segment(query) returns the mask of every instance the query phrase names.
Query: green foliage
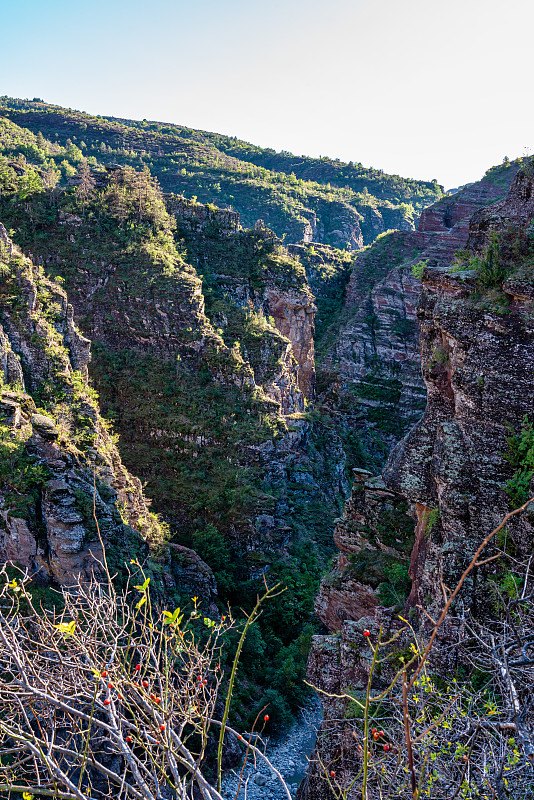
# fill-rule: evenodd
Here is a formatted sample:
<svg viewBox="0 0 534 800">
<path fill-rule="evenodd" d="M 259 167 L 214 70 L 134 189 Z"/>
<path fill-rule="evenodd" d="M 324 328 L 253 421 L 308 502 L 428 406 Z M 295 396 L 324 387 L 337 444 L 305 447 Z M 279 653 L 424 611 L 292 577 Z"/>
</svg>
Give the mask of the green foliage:
<svg viewBox="0 0 534 800">
<path fill-rule="evenodd" d="M 514 433 L 512 425 L 508 426 L 511 433 L 507 438 L 507 450 L 504 456 L 514 471 L 514 475 L 506 482 L 506 490 L 514 508 L 522 505 L 529 499 L 529 486 L 534 473 L 534 427 L 526 414 L 523 419 L 521 430 L 518 434 Z"/>
<path fill-rule="evenodd" d="M 412 275 L 419 280 L 421 280 L 423 275 L 424 270 L 426 267 L 429 259 L 425 259 L 419 261 L 412 266 Z"/>
<path fill-rule="evenodd" d="M 78 166 L 84 156 L 92 156 L 105 163 L 122 163 L 139 169 L 146 165 L 157 176 L 164 190 L 196 198 L 202 203 L 211 202 L 216 196 L 218 204 L 237 207 L 245 225 L 252 227 L 258 218 L 263 218 L 280 237 L 287 232 L 294 241 L 301 240 L 305 224 L 315 215 L 321 220 L 330 244 L 346 246 L 339 234 L 339 217 L 363 220 L 362 228 L 368 242 L 375 238 L 369 212 L 381 214 L 390 227 L 395 227 L 441 196 L 441 188 L 434 182 L 421 182 L 388 175 L 379 170 L 326 158 L 313 159 L 257 147 L 234 138 L 172 125 L 100 118 L 48 105 L 3 98 L 3 114 L 24 129 L 24 146 L 37 147 L 39 159 L 49 154 L 65 163 L 64 174 Z M 71 141 L 74 137 L 83 138 L 84 152 Z"/>
<path fill-rule="evenodd" d="M 51 476 L 45 466 L 39 464 L 28 454 L 24 437 L 20 434 L 15 433 L 8 427 L 0 424 L 0 485 L 4 488 L 5 507 L 15 517 L 28 518 L 34 510 L 34 505 L 39 496 L 40 489 Z"/>
</svg>

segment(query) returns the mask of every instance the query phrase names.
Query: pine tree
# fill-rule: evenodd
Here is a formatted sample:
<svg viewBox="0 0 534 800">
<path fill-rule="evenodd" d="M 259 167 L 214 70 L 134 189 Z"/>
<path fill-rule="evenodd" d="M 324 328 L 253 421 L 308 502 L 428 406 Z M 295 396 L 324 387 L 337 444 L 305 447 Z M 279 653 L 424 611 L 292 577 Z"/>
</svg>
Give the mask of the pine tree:
<svg viewBox="0 0 534 800">
<path fill-rule="evenodd" d="M 88 166 L 87 161 L 83 160 L 77 173 L 78 177 L 78 184 L 76 188 L 76 195 L 81 199 L 82 205 L 82 216 L 85 216 L 85 206 L 88 199 L 93 195 L 95 187 L 95 181 Z"/>
</svg>

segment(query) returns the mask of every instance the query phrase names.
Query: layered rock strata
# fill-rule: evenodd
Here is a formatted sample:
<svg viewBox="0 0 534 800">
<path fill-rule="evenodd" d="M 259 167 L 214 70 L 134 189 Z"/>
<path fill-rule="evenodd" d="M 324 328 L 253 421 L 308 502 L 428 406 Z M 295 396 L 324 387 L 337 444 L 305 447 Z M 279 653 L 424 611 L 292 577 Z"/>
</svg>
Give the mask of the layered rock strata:
<svg viewBox="0 0 534 800">
<path fill-rule="evenodd" d="M 367 420 L 390 449 L 413 423 L 419 418 L 424 407 L 426 391 L 420 374 L 419 329 L 416 311 L 421 286 L 420 275 L 424 266 L 437 268 L 449 264 L 455 252 L 466 247 L 469 234 L 469 219 L 477 209 L 483 209 L 505 195 L 518 169 L 517 163 L 490 171 L 482 180 L 440 200 L 422 212 L 417 231 L 403 230 L 388 233 L 357 257 L 347 286 L 343 313 L 326 340 L 328 347 L 318 355 L 318 369 L 335 377 L 340 404 L 350 400 L 354 422 Z M 391 419 L 383 414 L 386 407 L 391 407 Z"/>
<path fill-rule="evenodd" d="M 360 765 L 353 738 L 350 704 L 342 695 L 365 686 L 369 667 L 362 629 L 369 628 L 374 636 L 380 627 L 395 627 L 395 591 L 407 608 L 422 608 L 435 619 L 443 604 L 443 586 L 454 587 L 480 542 L 511 509 L 509 481 L 513 471 L 509 457 L 511 432 L 519 433 L 534 412 L 534 391 L 531 379 L 534 368 L 534 322 L 531 303 L 534 296 L 530 228 L 534 214 L 534 183 L 528 168 L 517 175 L 506 198 L 471 216 L 467 245 L 468 257 L 448 265 L 426 265 L 417 313 L 421 330 L 422 372 L 428 395 L 424 416 L 392 452 L 379 479 L 359 473 L 343 517 L 336 529 L 335 540 L 340 552 L 331 574 L 323 581 L 315 609 L 333 635 L 314 639 L 308 667 L 308 679 L 324 692 L 325 716 L 308 779 L 300 791 L 299 798 L 324 798 L 330 796 L 325 770 L 334 764 L 340 782 L 349 785 Z M 489 580 L 498 568 L 493 561 L 477 569 L 467 580 L 457 602 L 458 613 L 483 614 L 490 601 Z M 507 524 L 506 543 L 496 543 L 519 558 L 531 554 L 534 534 L 534 513 L 529 511 Z M 485 288 L 483 271 L 496 234 L 499 238 L 498 262 L 501 273 L 493 288 Z M 403 568 L 409 581 L 392 580 L 391 564 Z"/>
</svg>

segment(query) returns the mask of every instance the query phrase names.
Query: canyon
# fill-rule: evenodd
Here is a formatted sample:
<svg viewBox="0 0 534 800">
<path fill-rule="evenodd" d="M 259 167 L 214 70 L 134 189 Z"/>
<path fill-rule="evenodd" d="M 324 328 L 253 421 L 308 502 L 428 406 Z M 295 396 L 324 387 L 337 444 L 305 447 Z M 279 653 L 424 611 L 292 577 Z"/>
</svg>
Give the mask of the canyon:
<svg viewBox="0 0 534 800">
<path fill-rule="evenodd" d="M 198 131 L 94 117 L 41 104 L 2 98 L 0 126 L 0 243 L 1 247 L 0 344 L 3 471 L 0 477 L 0 556 L 29 570 L 42 592 L 102 573 L 103 548 L 120 581 L 126 581 L 130 563 L 142 562 L 162 603 L 177 606 L 195 598 L 212 618 L 251 607 L 266 580 L 288 586 L 285 596 L 264 613 L 247 646 L 234 705 L 234 724 L 248 727 L 268 702 L 275 732 L 284 729 L 309 696 L 303 681 L 308 650 L 307 681 L 319 690 L 325 712 L 307 777 L 298 790 L 300 800 L 336 797 L 327 775 L 334 770 L 339 786 L 350 786 L 359 770 L 350 694 L 364 686 L 370 671 L 361 636 L 396 627 L 399 613 L 439 615 L 443 583 L 453 587 L 480 539 L 510 510 L 515 475 L 509 447 L 526 430 L 533 410 L 531 229 L 534 189 L 529 162 L 507 162 L 489 170 L 480 181 L 447 196 L 433 183 L 416 182 L 326 160 L 302 161 Z M 466 583 L 459 600 L 472 613 L 489 602 L 491 565 Z M 532 511 L 512 521 L 506 531 L 517 558 L 530 555 Z M 273 201 L 275 183 L 287 193 Z"/>
</svg>

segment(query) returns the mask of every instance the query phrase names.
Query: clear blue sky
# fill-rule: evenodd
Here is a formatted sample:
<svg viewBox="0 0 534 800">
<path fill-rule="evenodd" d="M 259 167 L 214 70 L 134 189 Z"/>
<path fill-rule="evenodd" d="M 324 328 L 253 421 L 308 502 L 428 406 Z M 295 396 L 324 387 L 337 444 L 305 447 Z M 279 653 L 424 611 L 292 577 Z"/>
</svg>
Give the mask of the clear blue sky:
<svg viewBox="0 0 534 800">
<path fill-rule="evenodd" d="M 448 188 L 479 178 L 490 165 L 534 150 L 532 31 L 534 27 L 534 4 L 529 0 L 446 0 L 272 0 L 263 3 L 256 0 L 150 0 L 93 0 L 84 4 L 63 0 L 0 0 L 2 39 L 0 50 L 0 94 L 30 98 L 37 96 L 49 102 L 98 114 L 167 121 L 232 135 L 262 145 L 308 155 L 328 155 L 412 177 L 436 179 Z"/>
</svg>

